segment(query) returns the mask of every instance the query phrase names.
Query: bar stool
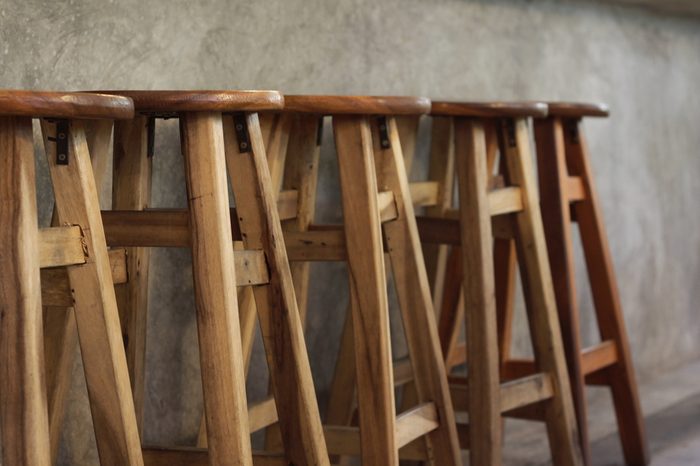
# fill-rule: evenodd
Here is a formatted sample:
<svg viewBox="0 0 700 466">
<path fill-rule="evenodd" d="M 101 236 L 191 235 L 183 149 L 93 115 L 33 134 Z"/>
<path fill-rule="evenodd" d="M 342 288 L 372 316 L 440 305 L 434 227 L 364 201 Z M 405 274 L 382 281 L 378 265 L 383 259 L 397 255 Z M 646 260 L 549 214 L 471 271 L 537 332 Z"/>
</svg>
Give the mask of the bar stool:
<svg viewBox="0 0 700 466">
<path fill-rule="evenodd" d="M 128 98 L 102 95 L 21 91 L 0 91 L 0 172 L 2 177 L 0 211 L 0 297 L 3 317 L 0 329 L 0 371 L 0 397 L 3 464 L 34 466 L 51 464 L 44 367 L 41 282 L 48 281 L 60 267 L 67 268 L 70 298 L 76 321 L 101 465 L 143 465 L 118 316 L 108 254 L 86 138 L 86 120 L 109 120 L 133 117 L 133 104 Z M 59 226 L 39 230 L 37 221 L 32 118 L 41 118 L 45 149 L 53 185 Z"/>
<path fill-rule="evenodd" d="M 466 319 L 466 357 L 469 378 L 451 377 L 451 388 L 455 409 L 469 413 L 468 431 L 460 435 L 464 445 L 469 447 L 471 464 L 500 464 L 502 426 L 501 415 L 531 416 L 533 411 L 542 415 L 546 421 L 553 463 L 559 465 L 581 465 L 582 460 L 548 263 L 531 158 L 528 118 L 546 116 L 547 106 L 539 103 L 491 103 L 433 102 L 433 155 L 442 150 L 441 161 L 454 157 L 454 162 L 459 188 L 459 208 L 452 213 L 442 204 L 443 217 L 425 217 L 417 219 L 424 243 L 455 245 L 451 260 L 440 259 L 446 266 L 439 324 L 445 356 L 455 365 L 454 352 L 462 317 Z M 499 347 L 494 256 L 494 237 L 514 239 L 521 262 L 521 272 L 537 369 L 526 377 L 508 378 L 503 384 L 499 370 Z M 444 171 L 437 177 L 444 180 L 450 173 Z M 464 306 L 459 305 L 460 285 Z"/>
<path fill-rule="evenodd" d="M 545 119 L 536 120 L 534 126 L 538 160 L 539 185 L 542 199 L 541 207 L 556 299 L 581 439 L 586 460 L 590 458 L 588 436 L 585 393 L 585 384 L 608 386 L 611 390 L 626 464 L 645 465 L 650 463 L 644 425 L 626 331 L 610 252 L 599 202 L 594 186 L 587 147 L 582 128 L 582 119 L 586 117 L 607 117 L 609 112 L 603 104 L 549 103 L 549 116 Z M 581 342 L 574 267 L 573 222 L 578 225 L 588 273 L 602 343 L 582 349 Z M 505 354 L 505 370 L 512 374 L 531 373 L 534 369 L 531 361 L 511 359 Z M 515 258 L 505 262 L 501 276 L 505 292 L 512 292 L 511 283 L 515 268 Z M 510 326 L 512 306 L 507 306 L 505 322 Z"/>
<path fill-rule="evenodd" d="M 184 449 L 144 448 L 144 454 L 147 464 L 253 465 L 249 433 L 254 429 L 248 423 L 249 414 L 245 396 L 244 361 L 242 350 L 236 285 L 251 286 L 262 330 L 285 451 L 283 456 L 256 455 L 255 464 L 329 464 L 288 263 L 258 119 L 257 111 L 278 110 L 283 106 L 283 97 L 275 91 L 109 91 L 133 98 L 139 118 L 115 130 L 115 168 L 132 174 L 120 179 L 119 190 L 136 192 L 120 206 L 131 210 L 103 211 L 108 245 L 135 248 L 160 247 L 192 247 L 193 267 L 208 449 Z M 188 210 L 142 210 L 146 204 L 150 173 L 147 160 L 152 151 L 153 132 L 157 118 L 179 118 L 188 194 Z M 237 207 L 229 213 L 226 168 L 231 182 Z M 132 297 L 129 313 L 145 312 L 145 307 Z M 142 345 L 137 345 L 132 361 L 141 359 Z M 133 294 L 144 294 L 143 283 L 138 282 Z M 143 322 L 143 317 L 135 316 L 134 320 Z"/>
<path fill-rule="evenodd" d="M 445 371 L 441 358 L 435 323 L 395 116 L 418 117 L 429 110 L 429 101 L 423 98 L 334 96 L 285 96 L 285 115 L 291 116 L 284 173 L 282 194 L 294 189 L 298 197 L 296 220 L 286 223 L 285 238 L 291 261 L 297 262 L 295 281 L 301 300 L 306 301 L 308 261 L 347 261 L 350 281 L 350 312 L 347 317 L 334 385 L 343 391 L 332 391 L 325 431 L 329 452 L 334 455 L 361 456 L 363 465 L 398 465 L 399 458 L 424 460 L 437 465 L 461 465 L 458 441 Z M 389 255 L 417 387 L 417 404 L 396 416 L 384 252 Z M 343 216 L 343 226 L 312 224 L 323 116 L 332 118 L 340 175 Z M 348 426 L 356 390 L 359 409 L 359 428 Z"/>
</svg>

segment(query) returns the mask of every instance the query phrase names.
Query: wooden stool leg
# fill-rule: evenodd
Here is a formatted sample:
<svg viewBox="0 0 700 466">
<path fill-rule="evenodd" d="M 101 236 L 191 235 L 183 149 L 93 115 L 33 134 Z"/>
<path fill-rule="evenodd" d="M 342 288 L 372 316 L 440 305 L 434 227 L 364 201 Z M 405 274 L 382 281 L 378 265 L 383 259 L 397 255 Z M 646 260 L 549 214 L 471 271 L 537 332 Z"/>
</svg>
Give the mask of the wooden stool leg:
<svg viewBox="0 0 700 466">
<path fill-rule="evenodd" d="M 484 129 L 480 122 L 466 119 L 455 119 L 455 151 L 459 191 L 459 201 L 462 244 L 462 259 L 465 278 L 463 282 L 466 308 L 467 356 L 469 371 L 469 404 L 470 464 L 481 465 L 497 465 L 501 463 L 501 427 L 499 371 L 497 338 L 491 221 L 487 195 L 487 159 Z"/>
<path fill-rule="evenodd" d="M 374 167 L 371 132 L 367 118 L 355 116 L 335 116 L 333 121 L 339 168 L 350 285 L 350 295 L 352 312 L 358 401 L 360 412 L 360 432 L 362 448 L 362 464 L 366 466 L 398 466 L 398 454 L 396 438 L 394 388 L 389 327 L 389 315 L 378 199 L 377 185 Z"/>
<path fill-rule="evenodd" d="M 563 134 L 560 120 L 547 119 L 535 121 L 535 135 L 538 145 L 537 149 L 539 184 L 541 200 L 541 208 L 555 295 L 574 404 L 577 416 L 581 446 L 585 464 L 590 464 L 590 451 L 588 437 L 584 376 L 581 365 L 581 348 L 579 314 L 575 280 L 575 270 L 569 200 L 567 196 L 568 174 L 565 157 Z"/>
<path fill-rule="evenodd" d="M 511 354 L 512 332 L 514 313 L 515 285 L 515 274 L 517 263 L 516 249 L 514 241 L 498 237 L 494 242 L 494 264 L 495 274 L 496 308 L 498 327 L 499 352 L 502 371 Z"/>
<path fill-rule="evenodd" d="M 236 294 L 232 236 L 229 215 L 224 144 L 221 113 L 188 113 L 181 116 L 181 134 L 186 170 L 193 258 L 193 266 L 202 376 L 210 465 L 252 466 L 252 455 L 249 435 L 243 361 Z"/>
<path fill-rule="evenodd" d="M 573 210 L 579 227 L 600 333 L 603 341 L 614 340 L 618 356 L 618 362 L 608 369 L 608 379 L 612 392 L 624 454 L 628 465 L 644 465 L 650 462 L 646 439 L 643 416 L 641 410 L 635 377 L 613 265 L 598 199 L 592 180 L 592 173 L 588 160 L 588 149 L 579 121 L 569 121 L 565 133 L 565 143 L 566 155 L 572 176 L 580 176 L 583 181 L 586 195 L 584 200 L 573 204 Z"/>
<path fill-rule="evenodd" d="M 2 454 L 2 464 L 22 466 L 50 466 L 50 452 L 47 403 L 44 387 L 44 369 L 39 261 L 33 138 L 31 119 L 2 117 L 0 121 L 0 225 L 0 296 L 3 317 L 0 324 L 0 419 Z"/>
<path fill-rule="evenodd" d="M 285 231 L 306 231 L 314 220 L 316 203 L 320 149 L 320 142 L 319 137 L 323 120 L 315 116 L 299 116 L 295 122 L 290 136 L 283 181 L 283 189 L 293 189 L 298 192 L 297 211 L 296 218 L 283 223 Z M 308 284 L 310 268 L 310 262 L 292 262 L 291 268 L 302 325 L 305 322 L 308 304 Z"/>
<path fill-rule="evenodd" d="M 545 403 L 545 415 L 554 465 L 582 465 L 582 459 L 579 443 L 579 436 L 575 418 L 560 329 L 556 308 L 547 253 L 531 156 L 527 122 L 523 119 L 503 121 L 502 135 L 506 148 L 505 155 L 510 183 L 521 188 L 523 210 L 516 214 L 516 243 L 519 254 L 519 260 L 537 367 L 542 371 L 549 374 L 555 387 L 555 396 Z"/>
<path fill-rule="evenodd" d="M 428 279 L 421 247 L 398 131 L 393 117 L 374 121 L 374 152 L 377 182 L 381 190 L 393 192 L 397 211 L 397 218 L 383 224 L 384 236 L 392 266 L 392 272 L 402 313 L 417 394 L 418 403 L 432 402 L 435 406 L 438 426 L 428 434 L 429 448 L 432 452 L 432 463 L 439 465 L 462 465 L 455 420 L 437 329 L 435 312 L 433 308 Z M 380 125 L 387 125 L 390 147 L 385 149 L 380 145 Z"/>
<path fill-rule="evenodd" d="M 128 259 L 127 269 L 128 282 L 115 287 L 126 351 L 127 360 L 139 431 L 143 432 L 143 420 L 145 376 L 146 337 L 148 296 L 149 248 L 128 248 L 126 252 Z M 155 125 L 155 119 L 138 116 L 132 120 L 116 122 L 114 133 L 114 150 L 112 210 L 144 210 L 149 206 L 151 195 L 151 177 L 152 167 L 151 156 L 148 152 L 149 124 Z"/>
<path fill-rule="evenodd" d="M 139 465 L 143 463 L 122 339 L 110 266 L 93 173 L 83 123 L 74 122 L 70 124 L 69 137 L 69 160 L 67 165 L 58 165 L 56 158 L 56 125 L 42 120 L 46 152 L 54 188 L 57 209 L 60 222 L 80 226 L 84 234 L 87 262 L 80 266 L 67 268 L 75 299 L 75 312 L 99 455 L 102 465 Z"/>
<path fill-rule="evenodd" d="M 267 355 L 271 384 L 275 398 L 285 450 L 288 460 L 295 464 L 329 464 L 313 383 L 294 291 L 294 286 L 287 256 L 273 188 L 257 115 L 251 114 L 243 116 L 226 117 L 224 121 L 225 144 L 228 170 L 235 199 L 239 224 L 245 247 L 249 249 L 262 249 L 266 254 L 270 278 L 270 284 L 254 287 L 254 294 Z M 238 145 L 237 132 L 249 135 L 249 146 Z"/>
<path fill-rule="evenodd" d="M 46 364 L 46 379 L 49 413 L 49 422 L 52 464 L 56 462 L 59 450 L 64 418 L 69 392 L 73 382 L 73 367 L 76 347 L 78 343 L 78 336 L 74 313 L 74 309 L 70 307 L 44 306 L 44 349 Z M 99 193 L 106 177 L 109 166 L 110 147 L 113 123 L 109 120 L 93 120 L 85 123 L 86 137 L 91 159 L 95 181 Z M 54 210 L 51 225 L 58 226 L 58 217 L 55 207 Z M 45 282 L 42 278 L 42 289 Z M 64 270 L 67 280 L 67 271 Z"/>
</svg>

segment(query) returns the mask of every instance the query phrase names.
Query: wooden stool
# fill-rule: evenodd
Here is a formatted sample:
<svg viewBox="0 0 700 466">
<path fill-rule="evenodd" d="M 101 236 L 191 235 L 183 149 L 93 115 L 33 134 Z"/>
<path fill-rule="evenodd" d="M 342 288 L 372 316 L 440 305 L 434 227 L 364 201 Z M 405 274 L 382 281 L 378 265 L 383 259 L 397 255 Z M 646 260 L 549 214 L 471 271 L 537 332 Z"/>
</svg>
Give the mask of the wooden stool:
<svg viewBox="0 0 700 466">
<path fill-rule="evenodd" d="M 103 212 L 108 244 L 133 248 L 136 257 L 145 257 L 142 247 L 192 247 L 193 268 L 206 422 L 208 450 L 145 448 L 146 464 L 253 465 L 249 434 L 254 428 L 249 425 L 246 399 L 236 285 L 251 285 L 263 334 L 285 450 L 285 455 L 256 455 L 254 464 L 329 464 L 289 268 L 256 111 L 279 110 L 283 104 L 281 94 L 272 91 L 120 91 L 115 93 L 132 97 L 139 116 L 133 122 L 117 127 L 115 134 L 115 181 L 115 202 L 119 199 L 118 192 L 128 193 L 116 207 L 130 209 Z M 188 210 L 142 210 L 147 204 L 154 124 L 155 118 L 179 118 L 189 203 Z M 125 327 L 128 343 L 145 331 L 145 281 L 138 279 L 125 302 L 132 321 L 141 323 Z M 143 342 L 131 346 L 132 371 L 143 371 Z M 226 172 L 227 167 L 237 207 L 229 212 Z M 129 267 L 146 266 L 143 261 Z"/>
<path fill-rule="evenodd" d="M 49 301 L 53 283 L 65 285 L 57 292 L 69 294 L 77 326 L 101 465 L 143 465 L 120 328 L 109 257 L 102 224 L 86 135 L 87 120 L 108 120 L 133 117 L 133 104 L 128 98 L 101 95 L 18 91 L 0 91 L 0 172 L 2 177 L 0 211 L 0 281 L 3 316 L 0 332 L 0 363 L 2 372 L 0 394 L 3 465 L 51 465 L 47 403 L 45 388 L 41 305 Z M 59 226 L 39 230 L 37 221 L 32 118 L 41 118 L 44 143 L 53 185 Z M 42 293 L 40 280 L 46 292 Z"/>
<path fill-rule="evenodd" d="M 329 451 L 337 455 L 361 455 L 363 465 L 398 465 L 400 448 L 402 458 L 420 459 L 438 465 L 461 465 L 457 433 L 435 323 L 396 121 L 396 115 L 417 117 L 429 110 L 428 99 L 399 97 L 285 96 L 285 110 L 271 126 L 275 128 L 271 141 L 289 141 L 286 161 L 277 162 L 277 167 L 285 166 L 280 203 L 288 190 L 296 190 L 298 197 L 297 217 L 286 224 L 285 239 L 291 260 L 295 262 L 295 281 L 301 302 L 306 302 L 308 261 L 348 261 L 351 309 L 345 329 L 335 386 L 342 386 L 342 392 L 334 392 L 336 406 L 349 402 L 339 410 L 329 409 L 325 433 Z M 395 409 L 393 374 L 389 327 L 389 315 L 383 241 L 390 258 L 417 386 L 417 405 L 397 416 Z M 331 116 L 340 171 L 341 193 L 343 201 L 343 226 L 312 225 L 322 116 Z M 356 387 L 359 409 L 359 428 L 348 426 Z"/>
<path fill-rule="evenodd" d="M 586 142 L 583 134 L 582 117 L 606 117 L 609 109 L 602 105 L 561 103 L 550 103 L 548 118 L 536 120 L 534 125 L 537 150 L 542 213 L 556 299 L 581 439 L 586 460 L 590 458 L 587 428 L 585 384 L 607 386 L 611 388 L 625 460 L 630 465 L 647 465 L 649 458 L 643 420 L 627 336 L 601 210 L 593 182 Z M 577 303 L 572 226 L 573 221 L 578 224 L 602 343 L 582 350 L 580 339 L 579 312 Z M 532 361 L 509 359 L 509 354 L 504 354 L 504 368 L 507 374 L 515 376 L 534 372 Z M 515 258 L 511 257 L 500 271 L 505 293 L 512 293 L 512 279 L 515 269 Z M 507 313 L 503 321 L 510 327 L 513 306 L 509 305 L 503 309 Z"/>
<path fill-rule="evenodd" d="M 531 416 L 533 411 L 542 413 L 547 425 L 553 462 L 558 465 L 580 465 L 582 461 L 549 269 L 531 157 L 527 118 L 546 116 L 546 104 L 526 104 L 434 102 L 432 107 L 433 123 L 433 157 L 440 157 L 430 165 L 455 166 L 459 188 L 459 209 L 452 214 L 442 204 L 443 217 L 420 217 L 421 238 L 426 243 L 455 245 L 452 257 L 443 276 L 445 282 L 441 305 L 440 326 L 443 348 L 451 366 L 455 364 L 454 352 L 462 317 L 466 317 L 466 356 L 468 379 L 453 377 L 451 388 L 455 409 L 469 412 L 468 435 L 462 435 L 463 445 L 469 447 L 471 464 L 500 464 L 501 432 L 501 415 Z M 514 238 L 519 257 L 537 370 L 525 377 L 511 378 L 501 384 L 499 373 L 499 354 L 494 255 L 494 238 Z M 446 181 L 450 173 L 430 174 Z M 458 305 L 461 285 L 464 306 Z M 501 161 L 496 165 L 496 156 L 499 151 Z"/>
</svg>

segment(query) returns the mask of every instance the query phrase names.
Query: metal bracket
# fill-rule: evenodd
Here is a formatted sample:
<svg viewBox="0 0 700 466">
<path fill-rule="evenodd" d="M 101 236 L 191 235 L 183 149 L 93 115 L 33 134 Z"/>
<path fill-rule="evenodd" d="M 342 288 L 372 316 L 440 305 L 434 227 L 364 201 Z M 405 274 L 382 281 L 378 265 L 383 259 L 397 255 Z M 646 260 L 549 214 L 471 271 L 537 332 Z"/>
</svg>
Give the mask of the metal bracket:
<svg viewBox="0 0 700 466">
<path fill-rule="evenodd" d="M 318 120 L 317 134 L 316 143 L 317 146 L 321 146 L 322 142 L 324 125 L 324 118 L 322 115 Z"/>
<path fill-rule="evenodd" d="M 510 118 L 505 121 L 505 126 L 508 146 L 512 148 L 512 147 L 516 147 L 516 136 L 515 119 Z"/>
<path fill-rule="evenodd" d="M 569 137 L 573 144 L 580 144 L 579 123 L 577 120 L 567 122 Z"/>
<path fill-rule="evenodd" d="M 56 165 L 68 165 L 69 161 L 69 133 L 70 125 L 68 120 L 54 120 L 56 127 L 56 136 L 46 138 L 50 141 L 54 142 L 56 145 Z"/>
<path fill-rule="evenodd" d="M 239 153 L 244 153 L 251 152 L 250 141 L 247 123 L 245 114 L 234 114 L 233 117 L 234 127 L 238 143 Z"/>
<path fill-rule="evenodd" d="M 379 131 L 380 145 L 382 149 L 391 149 L 391 144 L 388 132 L 388 124 L 386 116 L 379 116 L 378 119 L 378 127 Z"/>
<path fill-rule="evenodd" d="M 146 125 L 147 137 L 147 157 L 153 157 L 154 153 L 155 133 L 156 117 L 148 117 Z"/>
</svg>

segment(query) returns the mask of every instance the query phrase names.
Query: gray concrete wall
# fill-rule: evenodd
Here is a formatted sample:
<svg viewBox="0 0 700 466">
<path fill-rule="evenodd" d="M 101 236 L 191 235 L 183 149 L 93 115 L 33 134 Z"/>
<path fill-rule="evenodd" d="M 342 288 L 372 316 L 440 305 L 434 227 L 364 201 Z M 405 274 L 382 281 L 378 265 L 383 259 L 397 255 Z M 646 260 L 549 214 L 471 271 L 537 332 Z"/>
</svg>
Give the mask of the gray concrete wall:
<svg viewBox="0 0 700 466">
<path fill-rule="evenodd" d="M 697 202 L 700 197 L 700 92 L 700 21 L 613 5 L 564 1 L 369 0 L 161 1 L 0 1 L 0 87 L 50 89 L 137 88 L 273 88 L 296 93 L 419 94 L 433 97 L 475 99 L 589 99 L 609 102 L 614 113 L 609 120 L 588 122 L 588 133 L 635 360 L 641 376 L 647 378 L 700 354 L 700 321 L 697 308 L 700 297 L 700 219 Z M 202 404 L 188 250 L 156 250 L 153 257 L 151 284 L 145 441 L 152 443 L 192 443 L 196 433 Z M 347 297 L 343 265 L 327 265 L 314 268 L 308 340 L 314 373 L 322 396 L 329 383 Z M 159 125 L 156 145 L 154 207 L 184 206 L 184 181 L 173 121 Z M 97 464 L 80 365 L 76 364 L 76 377 L 64 434 L 62 465 Z M 337 185 L 333 155 L 326 150 L 323 161 L 319 215 L 322 220 L 339 219 Z M 249 385 L 252 396 L 258 396 L 265 386 L 264 363 L 258 347 Z M 42 219 L 47 220 L 51 199 L 44 162 L 40 159 Z M 594 341 L 594 324 L 590 316 L 590 299 L 580 286 L 586 341 Z M 522 334 L 517 347 L 527 350 Z M 396 341 L 397 354 L 403 351 L 401 340 Z M 414 176 L 422 176 L 420 162 Z"/>
</svg>

